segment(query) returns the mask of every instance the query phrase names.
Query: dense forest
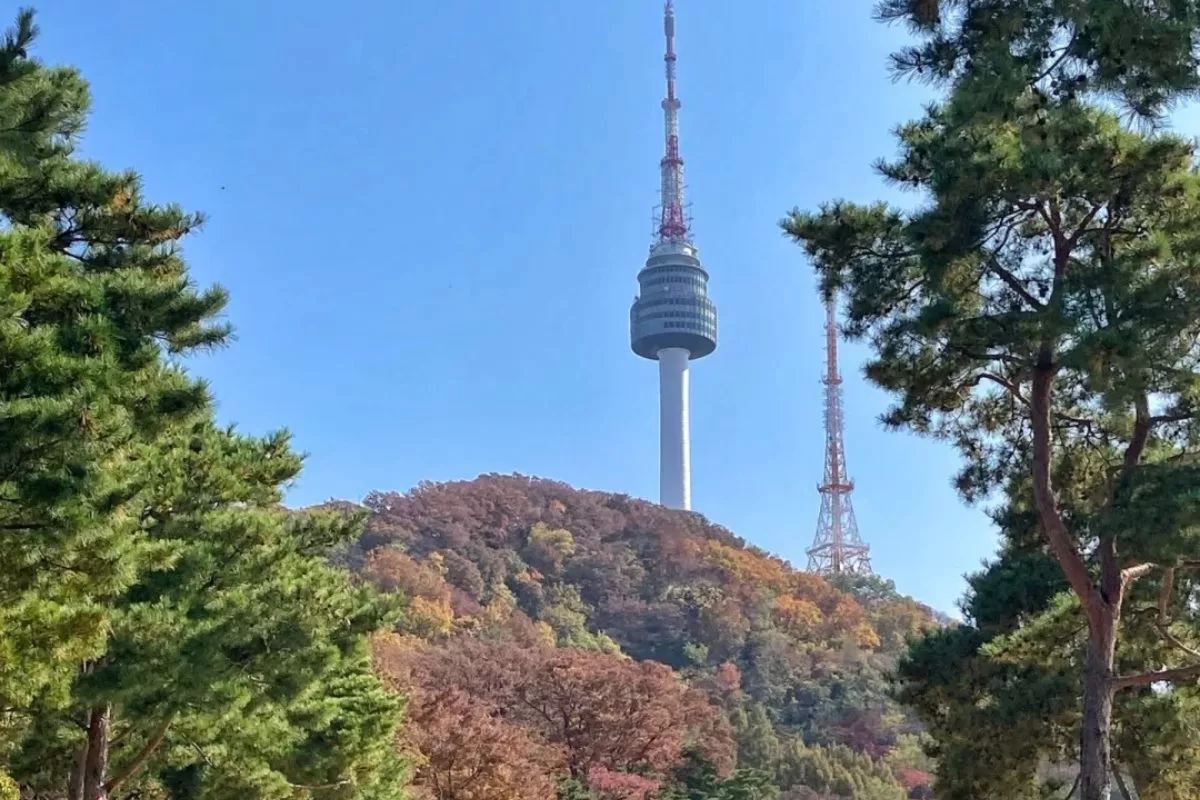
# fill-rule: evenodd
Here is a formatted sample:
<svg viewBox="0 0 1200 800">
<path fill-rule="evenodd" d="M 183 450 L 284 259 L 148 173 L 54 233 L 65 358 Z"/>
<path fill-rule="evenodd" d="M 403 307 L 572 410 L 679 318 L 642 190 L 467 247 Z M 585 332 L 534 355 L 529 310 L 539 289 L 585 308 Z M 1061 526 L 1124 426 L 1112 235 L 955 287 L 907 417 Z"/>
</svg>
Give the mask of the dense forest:
<svg viewBox="0 0 1200 800">
<path fill-rule="evenodd" d="M 563 484 L 517 476 L 486 476 L 470 482 L 424 484 L 408 494 L 376 493 L 365 499 L 366 533 L 337 557 L 377 587 L 406 597 L 407 610 L 395 634 L 376 638 L 376 666 L 410 699 L 410 731 L 418 788 L 442 800 L 517 797 L 500 789 L 507 776 L 521 775 L 521 798 L 551 798 L 572 780 L 604 797 L 643 798 L 658 790 L 687 787 L 679 769 L 710 769 L 732 797 L 771 797 L 776 787 L 788 798 L 896 798 L 927 796 L 930 779 L 917 725 L 890 700 L 887 677 L 908 637 L 938 623 L 935 614 L 877 578 L 846 579 L 835 585 L 754 548 L 702 517 L 617 495 L 575 490 Z M 458 731 L 452 747 L 443 734 Z"/>
</svg>

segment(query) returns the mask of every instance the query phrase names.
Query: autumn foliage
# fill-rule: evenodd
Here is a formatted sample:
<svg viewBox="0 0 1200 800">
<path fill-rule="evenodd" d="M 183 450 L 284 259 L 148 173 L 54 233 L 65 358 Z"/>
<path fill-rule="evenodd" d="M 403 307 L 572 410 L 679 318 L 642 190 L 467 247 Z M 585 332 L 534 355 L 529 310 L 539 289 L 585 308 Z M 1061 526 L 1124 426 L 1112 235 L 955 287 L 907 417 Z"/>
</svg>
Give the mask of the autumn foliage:
<svg viewBox="0 0 1200 800">
<path fill-rule="evenodd" d="M 889 699 L 885 677 L 906 637 L 934 624 L 934 614 L 876 580 L 835 585 L 752 547 L 704 518 L 616 495 L 579 491 L 555 482 L 512 476 L 487 476 L 471 482 L 422 485 L 408 494 L 374 493 L 364 502 L 370 517 L 363 540 L 340 558 L 376 587 L 405 596 L 407 611 L 395 634 L 376 640 L 376 667 L 395 690 L 409 696 L 409 728 L 403 745 L 415 761 L 415 789 L 436 800 L 553 799 L 566 783 L 595 800 L 655 800 L 679 796 L 724 797 L 716 790 L 680 789 L 678 771 L 697 758 L 713 782 L 731 780 L 735 766 L 764 770 L 781 787 L 879 786 L 882 799 L 906 794 L 883 759 L 919 730 Z M 750 798 L 774 796 L 740 790 L 729 795 Z"/>
<path fill-rule="evenodd" d="M 413 646 L 398 638 L 378 640 L 376 650 L 380 671 L 391 678 L 395 687 L 411 696 L 412 743 L 419 753 L 416 785 L 429 796 L 443 800 L 481 800 L 485 798 L 552 797 L 557 775 L 605 785 L 610 794 L 616 786 L 659 788 L 652 775 L 663 775 L 679 764 L 686 746 L 695 746 L 726 773 L 732 768 L 735 748 L 729 724 L 703 693 L 688 687 L 669 667 L 649 662 L 640 663 L 605 653 L 486 642 L 464 637 L 440 647 Z M 642 776 L 640 780 L 617 778 L 618 774 Z"/>
</svg>

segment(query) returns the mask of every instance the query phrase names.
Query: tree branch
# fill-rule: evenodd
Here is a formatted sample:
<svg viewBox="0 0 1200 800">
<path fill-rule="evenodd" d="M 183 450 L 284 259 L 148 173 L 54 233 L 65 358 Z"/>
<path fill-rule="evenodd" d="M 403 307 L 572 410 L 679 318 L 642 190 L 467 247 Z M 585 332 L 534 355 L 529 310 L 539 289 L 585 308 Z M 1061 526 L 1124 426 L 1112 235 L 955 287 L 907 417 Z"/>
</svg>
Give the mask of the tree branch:
<svg viewBox="0 0 1200 800">
<path fill-rule="evenodd" d="M 1150 417 L 1149 424 L 1152 425 L 1175 422 L 1180 422 L 1195 419 L 1198 413 L 1194 411 L 1171 414 L 1158 415 Z"/>
<path fill-rule="evenodd" d="M 1062 519 L 1052 485 L 1051 400 L 1054 371 L 1051 352 L 1044 348 L 1033 376 L 1030 407 L 1033 432 L 1033 487 L 1038 518 L 1056 559 L 1062 567 L 1068 581 L 1087 613 L 1094 630 L 1099 630 L 1103 623 L 1096 604 L 1095 591 L 1086 565 Z"/>
<path fill-rule="evenodd" d="M 174 719 L 173 712 L 154 732 L 147 742 L 134 758 L 105 784 L 105 792 L 111 793 L 144 767 L 162 743 L 166 736 Z"/>
<path fill-rule="evenodd" d="M 1174 589 L 1176 571 L 1176 567 L 1168 567 L 1164 575 L 1158 598 L 1156 626 L 1159 632 L 1168 642 L 1192 657 L 1200 660 L 1200 652 L 1185 643 L 1169 631 L 1170 620 L 1169 608 Z"/>
<path fill-rule="evenodd" d="M 1151 562 L 1148 562 L 1124 569 L 1121 573 L 1121 581 L 1124 586 L 1143 577 L 1159 567 L 1159 565 Z"/>
<path fill-rule="evenodd" d="M 1119 677 L 1115 679 L 1113 685 L 1115 691 L 1120 691 L 1130 688 L 1143 687 L 1162 682 L 1173 683 L 1182 683 L 1200 680 L 1200 664 L 1187 667 L 1155 671 Z"/>
<path fill-rule="evenodd" d="M 1160 590 L 1158 600 L 1158 619 L 1160 623 L 1165 624 L 1169 621 L 1169 615 L 1168 610 L 1174 587 L 1175 571 L 1175 567 L 1168 567 L 1164 576 Z"/>
<path fill-rule="evenodd" d="M 1150 415 L 1148 397 L 1143 392 L 1135 402 L 1135 409 L 1136 415 L 1133 434 L 1124 456 L 1121 476 L 1118 484 L 1118 488 L 1127 482 L 1133 470 L 1140 461 L 1148 441 L 1153 419 Z"/>
<path fill-rule="evenodd" d="M 1113 765 L 1113 776 L 1123 796 L 1124 800 L 1134 800 L 1133 796 L 1130 791 L 1123 778 L 1121 772 L 1119 765 L 1114 762 Z"/>
<path fill-rule="evenodd" d="M 1173 634 L 1169 630 L 1165 625 L 1160 623 L 1156 626 L 1162 636 L 1171 644 L 1193 658 L 1200 659 L 1200 652 L 1184 643 Z"/>
<path fill-rule="evenodd" d="M 1029 401 L 1020 392 L 1020 387 L 1016 384 L 994 373 L 988 372 L 981 372 L 978 377 L 979 380 L 988 380 L 1006 389 L 1008 393 L 1023 404 L 1029 406 Z"/>
<path fill-rule="evenodd" d="M 995 255 L 991 255 L 989 259 L 989 268 L 995 274 L 1010 288 L 1036 309 L 1043 309 L 1046 305 L 1033 295 L 1012 272 L 1001 265 Z"/>
</svg>

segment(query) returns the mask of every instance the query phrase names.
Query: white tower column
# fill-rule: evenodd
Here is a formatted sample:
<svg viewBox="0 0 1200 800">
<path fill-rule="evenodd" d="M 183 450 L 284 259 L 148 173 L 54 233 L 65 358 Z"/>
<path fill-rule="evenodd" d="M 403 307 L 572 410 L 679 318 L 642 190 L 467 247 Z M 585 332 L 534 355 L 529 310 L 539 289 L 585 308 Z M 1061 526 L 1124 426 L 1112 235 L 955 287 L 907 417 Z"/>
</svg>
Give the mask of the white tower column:
<svg viewBox="0 0 1200 800">
<path fill-rule="evenodd" d="M 689 350 L 682 348 L 668 348 L 658 351 L 660 386 L 660 503 L 670 508 L 687 510 L 691 508 L 689 410 Z"/>
</svg>

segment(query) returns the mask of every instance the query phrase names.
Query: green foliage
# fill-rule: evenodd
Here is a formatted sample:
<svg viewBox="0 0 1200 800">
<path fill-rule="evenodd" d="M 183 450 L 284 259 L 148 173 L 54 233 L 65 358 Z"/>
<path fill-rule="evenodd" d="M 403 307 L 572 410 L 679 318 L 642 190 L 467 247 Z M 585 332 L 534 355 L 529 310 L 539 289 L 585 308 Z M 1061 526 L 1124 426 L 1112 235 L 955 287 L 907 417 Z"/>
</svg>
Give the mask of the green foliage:
<svg viewBox="0 0 1200 800">
<path fill-rule="evenodd" d="M 892 68 L 900 75 L 960 87 L 974 102 L 976 113 L 1002 113 L 1032 86 L 1037 86 L 1059 101 L 1085 97 L 1118 97 L 1133 115 L 1154 120 L 1177 99 L 1200 90 L 1200 62 L 1195 47 L 1200 20 L 1200 7 L 1192 0 L 1170 0 L 1166 2 L 1127 2 L 1112 0 L 881 0 L 877 8 L 881 20 L 905 22 L 918 40 L 892 56 Z"/>
<path fill-rule="evenodd" d="M 697 753 L 689 752 L 684 762 L 675 772 L 673 785 L 659 795 L 658 800 L 778 800 L 779 791 L 769 774 L 760 770 L 742 769 L 726 779 L 719 776 L 714 766 Z"/>
<path fill-rule="evenodd" d="M 1064 590 L 1062 576 L 1044 567 L 1049 558 L 1005 554 L 969 579 L 971 589 L 963 605 L 967 624 L 929 635 L 915 645 L 899 667 L 900 699 L 915 709 L 929 730 L 938 759 L 938 796 L 956 800 L 996 794 L 1018 800 L 1042 798 L 1052 785 L 1042 765 L 1048 760 L 1069 765 L 1077 760 L 1080 680 L 1079 641 L 1085 634 L 1076 599 Z M 1200 744 L 1194 725 L 1199 699 L 1196 692 L 1185 688 L 1165 693 L 1147 692 L 1119 696 L 1114 735 L 1115 763 L 1128 773 L 1142 798 L 1187 798 L 1200 777 L 1193 753 Z M 1135 661 L 1142 645 L 1133 640 L 1123 643 L 1121 661 Z"/>
<path fill-rule="evenodd" d="M 397 798 L 402 776 L 393 741 L 400 704 L 372 674 L 367 635 L 395 618 L 395 609 L 326 564 L 328 556 L 358 535 L 362 520 L 331 514 L 290 515 L 280 507 L 283 487 L 297 476 L 301 462 L 282 433 L 256 438 L 215 427 L 208 390 L 180 366 L 183 357 L 225 342 L 224 292 L 193 287 L 179 245 L 202 218 L 144 200 L 134 173 L 112 173 L 72 155 L 89 106 L 86 85 L 73 70 L 45 67 L 27 56 L 36 34 L 31 13 L 22 12 L 0 51 L 0 419 L 0 525 L 5 551 L 0 573 L 0 795 L 17 785 L 25 796 L 160 796 L 164 789 L 179 798 Z"/>
</svg>

